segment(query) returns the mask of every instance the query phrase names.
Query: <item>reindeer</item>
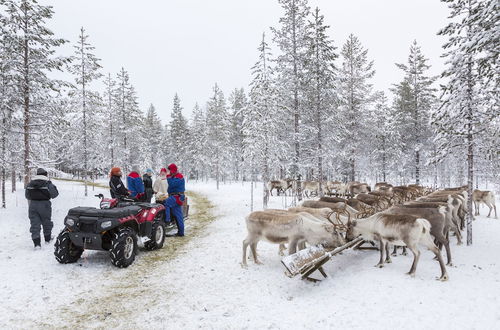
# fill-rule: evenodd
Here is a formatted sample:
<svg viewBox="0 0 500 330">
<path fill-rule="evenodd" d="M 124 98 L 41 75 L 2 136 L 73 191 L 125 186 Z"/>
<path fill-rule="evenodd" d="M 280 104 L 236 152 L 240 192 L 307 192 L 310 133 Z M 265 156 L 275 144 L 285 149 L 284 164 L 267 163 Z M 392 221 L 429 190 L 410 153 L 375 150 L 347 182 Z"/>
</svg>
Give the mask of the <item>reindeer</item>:
<svg viewBox="0 0 500 330">
<path fill-rule="evenodd" d="M 350 223 L 347 234 L 347 239 L 351 240 L 361 235 L 366 240 L 378 240 L 380 244 L 380 258 L 379 262 L 376 266 L 380 268 L 384 266 L 384 253 L 389 254 L 387 243 L 392 243 L 396 245 L 405 245 L 411 250 L 414 255 L 414 259 L 408 275 L 414 276 L 415 274 L 420 255 L 421 254 L 418 248 L 419 243 L 426 247 L 434 253 L 440 265 L 441 273 L 440 280 L 446 281 L 448 277 L 445 265 L 439 250 L 434 243 L 430 233 L 431 225 L 428 220 L 418 216 L 410 215 L 397 215 L 378 213 L 365 219 L 355 220 Z"/>
<path fill-rule="evenodd" d="M 495 196 L 493 192 L 491 191 L 481 191 L 477 189 L 473 191 L 472 198 L 474 205 L 475 211 L 475 215 L 479 215 L 479 208 L 481 203 L 485 204 L 489 209 L 489 213 L 488 213 L 487 217 L 490 217 L 492 210 L 494 209 L 495 214 L 495 218 L 497 218 L 497 214 L 495 202 Z"/>
<path fill-rule="evenodd" d="M 312 245 L 323 244 L 325 248 L 334 248 L 344 244 L 344 239 L 336 230 L 332 224 L 328 224 L 305 212 L 297 213 L 291 213 L 284 211 L 282 213 L 274 211 L 257 211 L 253 212 L 246 217 L 246 223 L 248 234 L 243 243 L 243 251 L 242 266 L 247 267 L 246 254 L 248 246 L 250 247 L 256 264 L 261 264 L 257 257 L 256 247 L 260 240 L 265 239 L 270 242 L 280 244 L 289 243 L 289 254 L 295 253 L 299 242 L 304 241 Z"/>
</svg>

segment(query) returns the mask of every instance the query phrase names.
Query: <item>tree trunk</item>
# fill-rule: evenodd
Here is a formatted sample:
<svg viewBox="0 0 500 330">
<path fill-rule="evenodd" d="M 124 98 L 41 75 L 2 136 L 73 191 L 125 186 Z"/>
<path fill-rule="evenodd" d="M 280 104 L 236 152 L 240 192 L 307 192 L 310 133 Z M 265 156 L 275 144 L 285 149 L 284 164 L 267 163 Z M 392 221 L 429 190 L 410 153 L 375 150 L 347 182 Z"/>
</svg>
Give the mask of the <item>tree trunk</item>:
<svg viewBox="0 0 500 330">
<path fill-rule="evenodd" d="M 467 205 L 468 207 L 466 229 L 467 227 L 467 245 L 472 245 L 472 223 L 473 219 L 472 206 L 473 178 L 474 172 L 473 168 L 474 158 L 474 153 L 473 149 L 474 145 L 473 128 L 473 99 L 472 95 L 473 91 L 472 80 L 472 60 L 469 55 L 468 64 L 467 94 L 468 99 L 467 108 L 467 144 L 468 154 L 467 158 L 468 174 L 468 200 Z"/>
<path fill-rule="evenodd" d="M 24 98 L 23 107 L 23 111 L 24 119 L 23 123 L 24 141 L 24 185 L 27 186 L 31 178 L 30 169 L 31 161 L 30 138 L 30 126 L 31 122 L 30 111 L 30 89 L 29 84 L 30 80 L 29 63 L 29 46 L 27 34 L 28 32 L 28 22 L 27 13 L 25 10 L 24 27 L 24 40 L 23 49 L 24 53 L 23 58 L 23 100 Z"/>
<path fill-rule="evenodd" d="M 82 26 L 81 33 L 81 39 L 80 37 L 81 44 L 81 57 L 82 55 L 81 62 L 82 70 L 81 74 L 82 84 L 82 100 L 83 122 L 83 133 L 84 151 L 83 149 L 84 157 L 84 185 L 85 189 L 84 196 L 88 196 L 87 174 L 88 172 L 88 162 L 87 129 L 87 124 L 86 101 L 86 93 L 85 72 L 84 49 L 84 31 Z"/>
<path fill-rule="evenodd" d="M 418 186 L 420 183 L 420 152 L 418 151 L 416 151 L 415 156 L 415 182 Z"/>
<path fill-rule="evenodd" d="M 2 120 L 2 125 L 3 129 L 2 132 L 1 145 L 2 163 L 0 164 L 1 168 L 0 179 L 1 180 L 2 208 L 6 208 L 6 171 L 5 167 L 7 163 L 6 158 L 6 145 L 7 125 L 6 114 L 4 113 Z"/>
<path fill-rule="evenodd" d="M 11 179 L 11 191 L 12 193 L 16 192 L 16 175 L 15 166 L 16 165 L 12 164 Z"/>
</svg>

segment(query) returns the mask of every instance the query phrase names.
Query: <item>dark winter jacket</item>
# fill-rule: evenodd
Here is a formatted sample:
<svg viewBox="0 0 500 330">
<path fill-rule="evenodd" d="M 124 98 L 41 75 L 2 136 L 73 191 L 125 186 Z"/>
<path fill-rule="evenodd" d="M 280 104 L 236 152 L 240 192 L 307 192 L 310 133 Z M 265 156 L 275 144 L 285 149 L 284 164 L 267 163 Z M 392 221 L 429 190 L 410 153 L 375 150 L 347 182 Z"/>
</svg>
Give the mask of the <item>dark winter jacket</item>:
<svg viewBox="0 0 500 330">
<path fill-rule="evenodd" d="M 59 195 L 57 188 L 48 178 L 47 176 L 37 175 L 29 183 L 26 188 L 25 193 L 25 197 L 29 200 L 35 200 L 39 201 L 44 200 L 49 200 L 55 198 Z"/>
<path fill-rule="evenodd" d="M 152 186 L 153 184 L 152 179 L 149 175 L 145 174 L 143 176 L 143 181 L 144 187 L 146 190 L 149 189 L 153 190 Z"/>
<path fill-rule="evenodd" d="M 127 189 L 123 183 L 120 176 L 118 176 L 112 175 L 109 182 L 111 197 L 114 198 L 119 198 L 128 196 L 129 193 Z"/>
<path fill-rule="evenodd" d="M 135 198 L 136 198 L 138 194 L 144 194 L 145 190 L 144 189 L 144 184 L 140 176 L 137 172 L 131 172 L 127 177 L 127 183 L 128 189 L 130 192 L 130 197 Z"/>
</svg>

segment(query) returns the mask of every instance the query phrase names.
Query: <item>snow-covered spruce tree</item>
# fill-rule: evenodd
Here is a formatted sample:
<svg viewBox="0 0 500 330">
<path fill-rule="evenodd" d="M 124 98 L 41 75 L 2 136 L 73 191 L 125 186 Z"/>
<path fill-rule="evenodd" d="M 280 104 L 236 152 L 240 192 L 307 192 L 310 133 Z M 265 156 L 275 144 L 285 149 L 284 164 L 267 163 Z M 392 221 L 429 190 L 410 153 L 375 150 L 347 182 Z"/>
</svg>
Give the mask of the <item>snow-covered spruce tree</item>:
<svg viewBox="0 0 500 330">
<path fill-rule="evenodd" d="M 243 112 L 247 105 L 247 100 L 245 92 L 243 88 L 235 88 L 231 93 L 229 98 L 231 122 L 230 150 L 230 155 L 232 167 L 231 169 L 233 178 L 235 180 L 243 179 L 242 169 L 243 157 L 243 134 L 242 130 L 243 116 Z"/>
<path fill-rule="evenodd" d="M 221 179 L 225 179 L 229 165 L 229 157 L 226 149 L 229 144 L 230 130 L 230 119 L 224 95 L 216 83 L 213 89 L 213 95 L 207 103 L 207 148 L 210 152 L 210 155 L 207 160 L 207 165 L 211 168 L 211 172 L 215 175 L 217 190 L 219 189 L 219 184 Z"/>
<path fill-rule="evenodd" d="M 14 81 L 12 80 L 11 71 L 12 62 L 11 58 L 12 54 L 11 45 L 12 38 L 9 34 L 9 31 L 5 29 L 5 22 L 6 18 L 0 14 L 0 133 L 0 163 L 1 206 L 6 209 L 6 185 L 8 165 L 12 160 L 9 161 L 10 145 L 9 141 L 15 139 L 12 130 L 12 118 L 15 110 L 14 87 Z"/>
<path fill-rule="evenodd" d="M 23 117 L 22 123 L 24 150 L 23 158 L 24 168 L 24 181 L 26 185 L 30 179 L 30 170 L 36 163 L 37 155 L 33 154 L 31 149 L 33 141 L 32 134 L 36 131 L 41 130 L 46 122 L 40 121 L 39 112 L 33 109 L 34 100 L 42 101 L 44 95 L 48 94 L 50 89 L 55 89 L 58 82 L 47 75 L 47 71 L 61 70 L 68 59 L 54 56 L 55 49 L 66 42 L 64 39 L 56 38 L 53 33 L 46 25 L 46 21 L 52 18 L 53 12 L 52 7 L 40 5 L 34 0 L 1 0 L 0 4 L 5 13 L 6 18 L 4 27 L 9 31 L 12 37 L 12 66 L 11 73 L 16 83 L 16 103 L 20 104 Z M 36 126 L 33 121 L 37 121 Z"/>
<path fill-rule="evenodd" d="M 303 79 L 308 47 L 307 38 L 308 32 L 307 30 L 308 26 L 307 21 L 310 10 L 307 0 L 278 0 L 284 11 L 284 15 L 279 19 L 280 27 L 271 29 L 274 35 L 273 40 L 276 44 L 281 52 L 275 59 L 277 66 L 276 68 L 281 106 L 285 107 L 289 113 L 289 117 L 282 123 L 287 126 L 292 134 L 288 139 L 292 140 L 293 149 L 289 151 L 291 163 L 290 174 L 295 177 L 300 174 L 300 160 L 301 162 L 300 145 L 304 134 L 301 134 L 301 117 L 303 110 L 304 86 Z"/>
<path fill-rule="evenodd" d="M 401 111 L 400 115 L 401 123 L 400 129 L 402 129 L 400 136 L 405 140 L 405 149 L 412 152 L 415 183 L 420 185 L 421 181 L 421 171 L 424 155 L 430 151 L 431 147 L 431 132 L 428 119 L 430 110 L 435 101 L 435 91 L 432 86 L 435 78 L 427 75 L 427 72 L 430 67 L 427 63 L 428 59 L 424 57 L 419 46 L 415 40 L 410 47 L 410 52 L 407 64 L 396 64 L 405 74 L 403 82 L 396 85 L 392 92 L 396 93 L 400 92 L 404 94 L 395 96 L 404 101 L 404 107 L 398 107 L 397 110 Z"/>
<path fill-rule="evenodd" d="M 82 155 L 83 160 L 82 165 L 83 178 L 85 183 L 85 196 L 88 196 L 87 179 L 88 173 L 91 169 L 89 167 L 89 157 L 97 158 L 93 155 L 89 155 L 92 151 L 96 152 L 96 146 L 101 145 L 95 140 L 97 123 L 103 122 L 96 120 L 95 112 L 100 110 L 98 102 L 100 101 L 98 95 L 91 90 L 90 86 L 93 81 L 101 77 L 99 59 L 93 54 L 94 48 L 88 41 L 89 37 L 82 26 L 77 42 L 74 46 L 75 52 L 71 59 L 71 63 L 68 67 L 68 71 L 74 75 L 76 85 L 71 95 L 75 102 L 75 110 L 78 114 L 79 119 L 74 128 L 79 132 L 81 137 L 74 140 L 78 146 Z M 94 141 L 90 141 L 92 137 Z"/>
<path fill-rule="evenodd" d="M 278 168 L 280 165 L 280 160 L 289 149 L 285 141 L 283 141 L 277 133 L 282 129 L 282 121 L 283 115 L 280 111 L 277 100 L 278 94 L 275 83 L 271 66 L 271 55 L 270 50 L 265 40 L 265 33 L 262 40 L 259 46 L 259 56 L 258 60 L 252 69 L 252 80 L 250 85 L 249 102 L 247 107 L 243 113 L 243 124 L 242 129 L 243 133 L 244 153 L 245 163 L 250 166 L 250 176 L 256 172 L 254 167 L 258 167 L 263 181 L 263 209 L 267 208 L 269 193 L 267 184 L 270 178 L 271 168 Z"/>
<path fill-rule="evenodd" d="M 403 156 L 403 148 L 399 145 L 400 139 L 399 132 L 396 124 L 395 115 L 388 103 L 387 97 L 381 92 L 374 93 L 374 105 L 369 115 L 371 129 L 369 141 L 369 146 L 371 157 L 370 165 L 372 169 L 376 170 L 376 175 L 377 181 L 387 182 L 389 177 L 394 177 L 397 172 L 393 170 L 398 168 L 399 159 Z"/>
<path fill-rule="evenodd" d="M 103 102 L 105 110 L 105 131 L 103 135 L 106 139 L 101 143 L 106 144 L 106 155 L 107 161 L 106 163 L 110 169 L 116 165 L 116 155 L 119 148 L 118 129 L 119 123 L 118 110 L 116 82 L 111 76 L 111 72 L 107 74 L 104 80 L 104 84 L 105 88 L 103 98 Z"/>
<path fill-rule="evenodd" d="M 453 20 L 438 34 L 448 36 L 448 40 L 444 45 L 447 68 L 443 74 L 448 83 L 443 87 L 443 93 L 441 97 L 441 105 L 432 115 L 432 120 L 437 132 L 437 140 L 439 144 L 438 157 L 442 157 L 457 147 L 467 151 L 467 182 L 469 197 L 473 192 L 474 169 L 474 152 L 478 135 L 483 134 L 487 123 L 498 116 L 498 99 L 492 101 L 490 93 L 482 93 L 481 88 L 485 78 L 479 75 L 477 58 L 481 56 L 481 48 L 474 48 L 476 37 L 484 32 L 481 26 L 482 18 L 478 16 L 482 3 L 474 0 L 446 0 L 451 11 L 450 19 Z M 467 231 L 467 245 L 472 244 L 472 199 L 468 198 Z"/>
<path fill-rule="evenodd" d="M 118 120 L 117 134 L 116 135 L 119 140 L 120 147 L 116 156 L 116 162 L 127 170 L 134 164 L 142 163 L 140 155 L 143 137 L 141 129 L 144 119 L 141 112 L 138 107 L 137 98 L 135 88 L 131 85 L 128 72 L 123 67 L 117 75 L 114 95 L 117 106 L 117 111 L 116 115 Z"/>
<path fill-rule="evenodd" d="M 159 171 L 159 167 L 161 163 L 162 158 L 161 149 L 161 143 L 168 143 L 162 140 L 163 127 L 160 119 L 153 104 L 150 104 L 146 116 L 144 124 L 145 125 L 144 129 L 145 133 L 144 138 L 145 145 L 143 146 L 144 154 L 144 158 L 146 162 L 146 166 L 151 168 L 155 171 Z"/>
<path fill-rule="evenodd" d="M 324 124 L 327 121 L 332 121 L 335 116 L 334 112 L 335 108 L 336 94 L 334 85 L 336 77 L 336 68 L 334 62 L 337 56 L 333 42 L 328 36 L 327 31 L 330 26 L 324 25 L 324 16 L 320 14 L 319 8 L 316 8 L 308 27 L 309 33 L 306 38 L 308 49 L 306 54 L 307 58 L 307 62 L 304 79 L 307 98 L 308 110 L 304 111 L 304 119 L 311 127 L 313 135 L 311 134 L 312 140 L 307 143 L 311 148 L 311 156 L 316 162 L 315 166 L 317 173 L 317 178 L 320 184 L 320 194 L 323 191 L 322 186 L 325 174 L 324 171 L 324 157 L 327 152 L 331 154 L 333 150 L 326 150 L 325 141 L 327 140 L 329 133 Z"/>
<path fill-rule="evenodd" d="M 196 104 L 192 112 L 192 116 L 189 125 L 190 138 L 187 144 L 188 146 L 188 161 L 190 170 L 189 174 L 197 180 L 204 178 L 208 174 L 206 171 L 206 165 L 211 152 L 207 147 L 207 135 L 206 118 L 205 114 L 200 106 Z"/>
<path fill-rule="evenodd" d="M 163 163 L 162 167 L 166 167 L 171 161 L 170 154 L 171 156 L 171 145 L 169 142 L 171 135 L 170 131 L 169 124 L 166 124 L 162 126 L 161 141 L 160 147 L 161 157 L 160 161 Z"/>
<path fill-rule="evenodd" d="M 340 151 L 339 156 L 343 159 L 344 167 L 343 173 L 350 181 L 354 181 L 359 174 L 358 163 L 359 158 L 367 153 L 365 141 L 370 129 L 367 119 L 368 108 L 372 98 L 372 86 L 368 81 L 374 76 L 373 61 L 369 61 L 367 56 L 368 50 L 363 48 L 358 38 L 351 33 L 341 50 L 342 66 L 339 70 L 339 115 L 341 122 L 339 123 L 338 138 L 340 142 Z"/>
<path fill-rule="evenodd" d="M 175 94 L 173 101 L 173 106 L 171 114 L 170 129 L 170 136 L 169 140 L 164 142 L 169 144 L 171 149 L 168 157 L 171 161 L 180 164 L 181 168 L 184 168 L 186 164 L 186 152 L 188 137 L 188 128 L 187 121 L 182 113 L 183 108 L 182 108 L 178 94 Z"/>
</svg>

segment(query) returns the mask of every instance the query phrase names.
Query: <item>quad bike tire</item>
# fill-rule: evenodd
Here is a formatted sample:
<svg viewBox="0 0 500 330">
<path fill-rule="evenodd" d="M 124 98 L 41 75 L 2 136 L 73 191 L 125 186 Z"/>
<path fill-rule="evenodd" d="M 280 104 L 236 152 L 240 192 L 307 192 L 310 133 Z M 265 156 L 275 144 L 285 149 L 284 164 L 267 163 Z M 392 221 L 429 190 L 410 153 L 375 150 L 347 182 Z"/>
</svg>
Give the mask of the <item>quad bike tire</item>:
<svg viewBox="0 0 500 330">
<path fill-rule="evenodd" d="M 83 253 L 84 249 L 73 244 L 67 230 L 63 230 L 58 236 L 55 243 L 54 248 L 55 246 L 54 255 L 58 262 L 64 264 L 73 263 L 77 262 Z"/>
<path fill-rule="evenodd" d="M 134 230 L 130 228 L 120 228 L 117 232 L 113 233 L 113 237 L 111 241 L 110 257 L 113 265 L 120 268 L 125 268 L 129 266 L 134 262 L 137 251 L 137 236 Z"/>
<path fill-rule="evenodd" d="M 160 249 L 163 247 L 165 239 L 165 222 L 161 219 L 156 219 L 154 222 L 152 227 L 151 240 L 147 241 L 144 245 L 145 249 L 150 250 L 155 250 Z"/>
</svg>

